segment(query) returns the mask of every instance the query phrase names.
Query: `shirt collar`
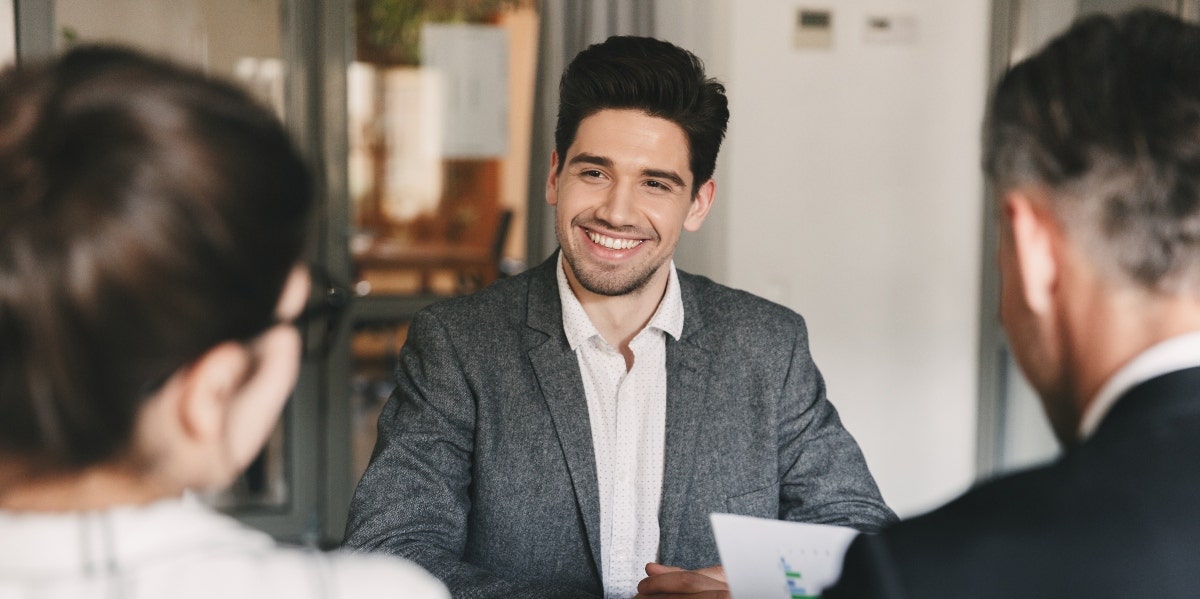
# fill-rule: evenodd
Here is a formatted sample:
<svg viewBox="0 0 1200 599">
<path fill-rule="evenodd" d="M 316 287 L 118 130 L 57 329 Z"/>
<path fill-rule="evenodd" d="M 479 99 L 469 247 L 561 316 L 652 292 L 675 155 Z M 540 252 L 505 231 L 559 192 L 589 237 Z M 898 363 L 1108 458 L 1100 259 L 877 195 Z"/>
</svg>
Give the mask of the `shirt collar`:
<svg viewBox="0 0 1200 599">
<path fill-rule="evenodd" d="M 559 267 L 555 270 L 562 312 L 564 329 L 570 348 L 574 350 L 583 342 L 599 334 L 576 296 L 571 290 L 565 273 L 566 263 L 560 249 L 559 256 Z M 666 291 L 654 315 L 645 328 L 654 329 L 665 332 L 678 340 L 682 332 L 684 320 L 684 309 L 681 290 L 675 265 L 673 261 L 669 264 L 669 273 Z"/>
<path fill-rule="evenodd" d="M 1200 332 L 1193 332 L 1174 337 L 1161 342 L 1144 351 L 1118 370 L 1104 385 L 1086 409 L 1080 425 L 1079 436 L 1080 440 L 1085 440 L 1092 435 L 1099 426 L 1104 417 L 1121 396 L 1140 383 L 1163 374 L 1200 365 Z"/>
</svg>

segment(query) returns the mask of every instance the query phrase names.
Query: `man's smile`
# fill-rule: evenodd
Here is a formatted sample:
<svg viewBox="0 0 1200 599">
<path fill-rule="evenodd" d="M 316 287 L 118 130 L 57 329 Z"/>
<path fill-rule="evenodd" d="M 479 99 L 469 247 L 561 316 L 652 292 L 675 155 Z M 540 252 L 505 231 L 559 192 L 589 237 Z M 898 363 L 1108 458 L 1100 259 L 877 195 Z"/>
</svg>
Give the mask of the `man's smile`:
<svg viewBox="0 0 1200 599">
<path fill-rule="evenodd" d="M 592 242 L 605 248 L 615 250 L 628 250 L 639 246 L 646 240 L 638 239 L 615 238 L 584 228 L 585 233 Z"/>
</svg>

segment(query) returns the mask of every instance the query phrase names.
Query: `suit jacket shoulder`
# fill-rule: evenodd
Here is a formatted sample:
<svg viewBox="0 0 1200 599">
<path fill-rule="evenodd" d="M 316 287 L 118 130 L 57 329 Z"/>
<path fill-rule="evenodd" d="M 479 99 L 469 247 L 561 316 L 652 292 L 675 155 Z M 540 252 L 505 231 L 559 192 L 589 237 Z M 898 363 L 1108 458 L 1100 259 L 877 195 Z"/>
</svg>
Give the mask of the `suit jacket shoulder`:
<svg viewBox="0 0 1200 599">
<path fill-rule="evenodd" d="M 983 483 L 940 509 L 889 528 L 881 536 L 857 540 L 848 554 L 842 582 L 827 597 L 1064 597 L 1193 597 L 1200 586 L 1200 571 L 1184 564 L 1194 561 L 1194 548 L 1200 544 L 1200 483 L 1193 474 L 1200 455 L 1200 370 L 1194 367 L 1145 382 L 1121 398 L 1092 438 L 1050 464 Z"/>
<path fill-rule="evenodd" d="M 501 279 L 473 294 L 442 299 L 421 310 L 435 316 L 449 327 L 473 329 L 482 322 L 493 320 L 512 326 L 524 324 L 524 310 L 531 281 L 537 274 L 533 269 L 515 276 Z"/>
<path fill-rule="evenodd" d="M 706 326 L 718 326 L 727 329 L 749 329 L 774 328 L 780 326 L 803 326 L 803 319 L 799 314 L 789 308 L 743 290 L 733 288 L 717 283 L 706 277 L 678 271 L 685 308 L 685 328 L 687 317 L 696 317 Z"/>
<path fill-rule="evenodd" d="M 739 363 L 769 379 L 786 373 L 797 363 L 812 365 L 805 322 L 799 314 L 788 308 L 753 294 L 716 283 L 707 278 L 679 271 L 679 276 L 684 305 L 684 326 L 680 344 L 700 346 L 717 361 L 728 364 Z"/>
</svg>

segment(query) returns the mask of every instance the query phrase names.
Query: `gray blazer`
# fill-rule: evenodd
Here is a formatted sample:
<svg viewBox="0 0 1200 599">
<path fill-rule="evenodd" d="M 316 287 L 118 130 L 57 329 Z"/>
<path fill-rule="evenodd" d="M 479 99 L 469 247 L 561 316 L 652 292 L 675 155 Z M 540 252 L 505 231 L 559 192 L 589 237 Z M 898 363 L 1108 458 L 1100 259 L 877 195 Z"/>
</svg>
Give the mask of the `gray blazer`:
<svg viewBox="0 0 1200 599">
<path fill-rule="evenodd" d="M 585 395 L 577 360 L 564 335 L 555 271 L 557 255 L 531 271 L 497 283 L 476 294 L 437 303 L 414 317 L 396 370 L 397 388 L 381 414 L 377 447 L 351 503 L 346 544 L 359 549 L 384 551 L 416 561 L 446 583 L 456 597 L 588 597 L 602 595 L 598 482 Z M 881 498 L 858 447 L 826 398 L 823 380 L 809 354 L 805 324 L 798 314 L 758 297 L 679 272 L 686 321 L 679 341 L 667 336 L 667 405 L 664 479 L 660 512 L 659 562 L 687 568 L 710 566 L 719 561 L 708 518 L 713 511 L 842 525 L 873 531 L 896 518 Z"/>
</svg>

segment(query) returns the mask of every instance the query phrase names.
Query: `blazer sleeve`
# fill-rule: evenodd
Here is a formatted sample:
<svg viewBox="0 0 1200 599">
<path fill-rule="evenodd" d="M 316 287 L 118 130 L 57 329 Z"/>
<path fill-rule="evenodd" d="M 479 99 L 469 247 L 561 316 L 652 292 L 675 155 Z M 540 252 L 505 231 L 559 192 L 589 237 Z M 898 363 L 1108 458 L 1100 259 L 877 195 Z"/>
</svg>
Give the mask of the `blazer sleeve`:
<svg viewBox="0 0 1200 599">
<path fill-rule="evenodd" d="M 373 457 L 351 500 L 345 545 L 361 551 L 382 551 L 414 561 L 444 582 L 456 598 L 494 597 L 535 598 L 587 598 L 593 595 L 574 589 L 513 579 L 462 560 L 469 536 L 470 491 L 475 420 L 475 398 L 447 328 L 427 309 L 414 318 L 395 373 L 397 387 L 381 412 Z"/>
<path fill-rule="evenodd" d="M 825 383 L 810 354 L 806 326 L 798 314 L 790 364 L 784 382 L 779 411 L 779 445 L 780 515 L 782 519 L 848 526 L 864 532 L 876 532 L 897 518 L 883 500 L 856 441 L 842 425 L 836 410 L 826 396 Z"/>
</svg>

